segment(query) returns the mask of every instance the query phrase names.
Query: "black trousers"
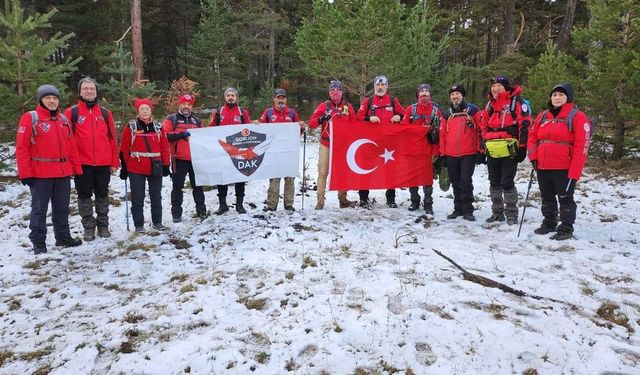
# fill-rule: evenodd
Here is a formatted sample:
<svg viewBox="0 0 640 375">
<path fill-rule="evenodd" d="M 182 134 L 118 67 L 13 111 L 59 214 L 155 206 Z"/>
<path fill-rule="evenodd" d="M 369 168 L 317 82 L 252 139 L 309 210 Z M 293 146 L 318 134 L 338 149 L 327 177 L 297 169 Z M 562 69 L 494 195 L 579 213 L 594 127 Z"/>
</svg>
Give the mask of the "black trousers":
<svg viewBox="0 0 640 375">
<path fill-rule="evenodd" d="M 162 199 L 161 195 L 162 181 L 161 175 L 156 177 L 138 174 L 129 172 L 129 177 L 131 188 L 131 213 L 135 227 L 144 227 L 144 213 L 143 213 L 145 193 L 145 184 L 148 182 L 149 195 L 151 204 L 151 215 L 153 224 L 162 224 Z"/>
<path fill-rule="evenodd" d="M 542 200 L 541 212 L 544 217 L 543 225 L 551 227 L 555 227 L 558 222 L 558 202 L 560 209 L 559 215 L 561 223 L 558 227 L 558 231 L 573 232 L 573 226 L 576 216 L 577 206 L 574 200 L 575 180 L 568 181 L 568 170 L 543 170 L 537 169 L 537 177 Z"/>
<path fill-rule="evenodd" d="M 454 199 L 454 210 L 464 214 L 469 213 L 473 213 L 474 209 L 473 204 L 474 200 L 473 193 L 473 181 L 472 177 L 475 170 L 476 155 L 469 155 L 467 156 L 457 157 L 447 156 L 447 165 L 449 177 L 453 189 Z"/>
<path fill-rule="evenodd" d="M 239 183 L 235 183 L 234 186 L 236 198 L 243 198 L 245 193 L 245 182 L 241 182 Z M 228 185 L 218 185 L 217 188 L 218 192 L 218 196 L 221 201 L 226 198 L 228 191 Z"/>
<path fill-rule="evenodd" d="M 500 188 L 505 190 L 509 190 L 515 186 L 514 183 L 518 163 L 516 159 L 507 157 L 498 159 L 487 156 L 487 163 L 490 185 L 493 188 Z"/>
<path fill-rule="evenodd" d="M 171 208 L 172 216 L 175 218 L 179 218 L 182 216 L 183 190 L 187 174 L 192 188 L 192 194 L 196 207 L 196 212 L 198 215 L 202 215 L 206 214 L 205 198 L 202 186 L 196 186 L 195 176 L 192 163 L 191 161 L 185 160 L 175 159 L 174 168 L 172 175 Z"/>
<path fill-rule="evenodd" d="M 387 201 L 395 201 L 395 197 L 396 195 L 395 189 L 387 189 L 385 192 L 385 196 Z M 359 199 L 362 201 L 368 201 L 370 190 L 359 190 Z"/>
<path fill-rule="evenodd" d="M 56 240 L 64 239 L 70 237 L 70 231 L 68 222 L 70 198 L 70 177 L 63 177 L 61 178 L 35 178 L 30 188 L 32 198 L 31 203 L 30 223 L 29 224 L 30 231 L 29 238 L 33 244 L 44 244 L 46 239 L 46 217 L 49 201 L 51 201 L 52 211 L 52 220 L 54 232 Z"/>
<path fill-rule="evenodd" d="M 78 196 L 79 199 L 84 199 L 91 198 L 95 195 L 96 198 L 103 198 L 108 196 L 110 179 L 111 175 L 110 166 L 96 166 L 82 165 L 83 174 L 75 177 L 74 181 Z"/>
</svg>

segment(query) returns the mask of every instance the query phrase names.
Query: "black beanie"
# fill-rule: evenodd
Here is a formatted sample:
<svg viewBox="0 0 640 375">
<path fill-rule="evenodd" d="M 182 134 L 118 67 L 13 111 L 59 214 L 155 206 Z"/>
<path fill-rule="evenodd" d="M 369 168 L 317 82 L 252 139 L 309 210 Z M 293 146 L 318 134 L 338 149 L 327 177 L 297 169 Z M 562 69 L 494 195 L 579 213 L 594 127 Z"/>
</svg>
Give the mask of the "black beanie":
<svg viewBox="0 0 640 375">
<path fill-rule="evenodd" d="M 500 75 L 497 76 L 491 79 L 491 84 L 498 83 L 502 85 L 505 89 L 506 90 L 510 90 L 510 84 L 509 80 L 506 76 Z"/>
<path fill-rule="evenodd" d="M 55 96 L 59 98 L 59 91 L 55 86 L 47 84 L 43 85 L 41 85 L 37 90 L 37 98 L 39 102 L 45 97 L 51 95 Z"/>
<path fill-rule="evenodd" d="M 554 92 L 563 92 L 567 97 L 567 101 L 568 103 L 572 103 L 574 98 L 573 91 L 572 87 L 567 83 L 562 83 L 555 86 L 554 86 L 549 95 L 551 96 Z"/>
<path fill-rule="evenodd" d="M 449 91 L 449 95 L 450 94 L 454 92 L 458 92 L 464 97 L 466 96 L 466 92 L 464 87 L 462 85 L 458 84 L 454 84 L 450 87 Z"/>
</svg>

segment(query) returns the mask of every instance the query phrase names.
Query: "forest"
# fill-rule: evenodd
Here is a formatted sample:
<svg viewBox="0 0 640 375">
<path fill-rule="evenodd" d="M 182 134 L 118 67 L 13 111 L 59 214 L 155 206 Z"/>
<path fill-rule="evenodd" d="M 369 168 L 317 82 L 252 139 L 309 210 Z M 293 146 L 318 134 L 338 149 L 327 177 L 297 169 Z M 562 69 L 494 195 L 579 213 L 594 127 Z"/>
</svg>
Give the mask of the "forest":
<svg viewBox="0 0 640 375">
<path fill-rule="evenodd" d="M 113 110 L 119 122 L 133 115 L 132 98 L 152 95 L 159 104 L 156 117 L 173 111 L 176 95 L 183 91 L 194 91 L 198 98 L 197 107 L 204 110 L 218 106 L 225 86 L 235 86 L 240 92 L 240 104 L 256 114 L 270 104 L 276 86 L 288 90 L 290 104 L 306 118 L 320 101 L 325 100 L 329 80 L 340 79 L 347 88 L 349 99 L 355 106 L 372 90 L 372 79 L 380 73 L 389 76 L 391 92 L 406 106 L 414 100 L 415 87 L 424 81 L 433 85 L 433 97 L 442 106 L 448 105 L 448 85 L 461 82 L 467 89 L 467 100 L 484 106 L 491 76 L 502 74 L 523 88 L 523 97 L 531 101 L 534 114 L 546 108 L 550 89 L 557 83 L 568 82 L 574 87 L 576 104 L 598 125 L 592 152 L 603 158 L 618 159 L 635 154 L 639 148 L 640 90 L 640 3 L 636 0 L 504 0 L 472 1 L 328 0 L 186 0 L 179 2 L 160 0 L 4 0 L 0 15 L 0 101 L 0 127 L 4 142 L 15 137 L 15 124 L 21 113 L 35 106 L 34 91 L 42 83 L 54 83 L 64 92 L 63 106 L 77 99 L 77 79 L 89 75 L 99 81 L 101 102 Z"/>
</svg>

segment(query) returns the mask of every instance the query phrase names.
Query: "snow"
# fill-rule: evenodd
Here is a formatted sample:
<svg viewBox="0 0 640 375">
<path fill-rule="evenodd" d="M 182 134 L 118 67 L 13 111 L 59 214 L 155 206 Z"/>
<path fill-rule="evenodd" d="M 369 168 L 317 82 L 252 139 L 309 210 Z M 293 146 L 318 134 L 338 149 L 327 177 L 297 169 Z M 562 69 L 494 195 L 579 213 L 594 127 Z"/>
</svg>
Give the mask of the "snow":
<svg viewBox="0 0 640 375">
<path fill-rule="evenodd" d="M 49 229 L 47 255 L 33 256 L 28 238 L 29 191 L 24 186 L 9 182 L 0 193 L 0 219 L 6 228 L 0 235 L 0 374 L 32 373 L 41 368 L 53 374 L 250 374 L 310 374 L 397 373 L 432 374 L 488 373 L 505 374 L 535 369 L 540 373 L 640 373 L 640 286 L 638 282 L 640 183 L 619 178 L 607 182 L 587 174 L 577 186 L 578 215 L 574 240 L 559 242 L 532 233 L 541 221 L 538 187 L 534 182 L 521 236 L 517 238 L 517 226 L 483 223 L 490 214 L 486 166 L 479 166 L 474 177 L 477 222 L 445 219 L 453 207 L 451 191 L 434 190 L 435 221 L 421 220 L 418 213 L 408 212 L 408 189 L 398 190 L 399 209 L 384 206 L 384 191 L 372 191 L 374 209 L 339 209 L 336 192 L 328 192 L 324 211 L 315 211 L 315 190 L 307 193 L 304 210 L 298 194 L 293 213 L 282 211 L 262 213 L 268 181 L 248 183 L 245 216 L 233 211 L 201 221 L 191 217 L 195 211 L 189 190 L 185 189 L 184 222 L 170 223 L 170 179 L 163 180 L 163 218 L 169 230 L 138 235 L 126 231 L 123 205 L 111 208 L 112 239 L 99 239 L 75 248 L 56 248 Z M 468 271 L 528 293 L 559 301 L 521 297 L 463 279 L 461 272 L 431 249 L 440 250 Z M 619 306 L 615 311 L 628 317 L 628 328 L 605 320 L 597 311 L 608 303 Z M 317 143 L 307 144 L 309 186 L 315 184 Z M 529 174 L 527 163 L 521 164 L 516 184 L 523 199 Z M 124 182 L 113 177 L 111 199 L 118 204 L 123 198 Z M 69 218 L 74 235 L 81 235 L 80 218 L 75 214 Z M 209 210 L 217 209 L 216 191 L 205 192 Z M 149 229 L 149 204 L 145 213 Z"/>
</svg>

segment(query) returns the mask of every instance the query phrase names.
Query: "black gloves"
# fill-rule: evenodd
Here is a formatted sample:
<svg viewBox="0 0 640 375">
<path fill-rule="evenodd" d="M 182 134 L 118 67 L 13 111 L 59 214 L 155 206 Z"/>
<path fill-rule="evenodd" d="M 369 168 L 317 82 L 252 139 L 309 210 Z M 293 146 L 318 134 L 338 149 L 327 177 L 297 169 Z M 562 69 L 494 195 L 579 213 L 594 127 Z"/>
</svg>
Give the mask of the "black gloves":
<svg viewBox="0 0 640 375">
<path fill-rule="evenodd" d="M 179 135 L 182 138 L 186 138 L 190 136 L 191 135 L 189 131 L 182 131 L 184 132 L 180 132 Z"/>
<path fill-rule="evenodd" d="M 526 148 L 518 148 L 516 159 L 518 163 L 524 161 L 527 155 L 527 151 Z"/>
<path fill-rule="evenodd" d="M 508 126 L 504 128 L 504 131 L 508 134 L 517 139 L 519 137 L 519 133 L 518 126 L 516 125 L 511 125 L 513 126 Z"/>
<path fill-rule="evenodd" d="M 169 176 L 170 174 L 170 170 L 169 166 L 163 166 L 163 177 Z"/>
<path fill-rule="evenodd" d="M 120 179 L 122 180 L 126 180 L 128 176 L 128 172 L 126 168 L 126 165 L 123 165 L 120 170 L 119 175 Z"/>
<path fill-rule="evenodd" d="M 483 164 L 487 164 L 487 158 L 485 154 L 483 153 L 477 153 L 475 159 L 475 163 L 478 165 Z"/>
<path fill-rule="evenodd" d="M 331 116 L 330 114 L 325 114 L 325 115 L 319 118 L 318 119 L 318 124 L 321 124 L 329 120 L 330 120 Z"/>
<path fill-rule="evenodd" d="M 34 178 L 25 178 L 20 180 L 23 185 L 27 186 L 32 187 L 34 180 Z"/>
</svg>

